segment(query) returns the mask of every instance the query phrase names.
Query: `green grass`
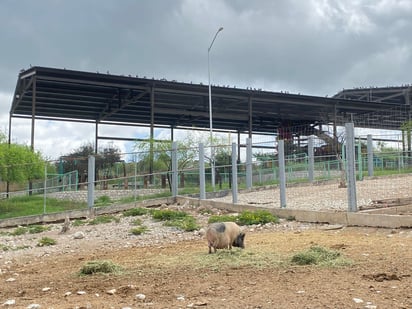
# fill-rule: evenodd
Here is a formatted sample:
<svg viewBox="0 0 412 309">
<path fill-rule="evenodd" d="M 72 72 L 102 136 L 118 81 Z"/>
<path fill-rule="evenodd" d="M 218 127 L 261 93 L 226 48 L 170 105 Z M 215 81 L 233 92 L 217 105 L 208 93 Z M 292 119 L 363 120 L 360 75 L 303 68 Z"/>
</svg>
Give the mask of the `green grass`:
<svg viewBox="0 0 412 309">
<path fill-rule="evenodd" d="M 103 206 L 111 205 L 113 202 L 109 196 L 105 195 L 98 197 L 94 202 L 94 203 L 96 207 Z"/>
<path fill-rule="evenodd" d="M 131 234 L 136 235 L 140 235 L 146 232 L 147 230 L 148 232 L 148 228 L 145 226 L 137 226 L 139 227 L 132 228 L 130 231 Z"/>
<path fill-rule="evenodd" d="M 44 237 L 40 239 L 37 245 L 37 246 L 41 247 L 46 246 L 51 246 L 56 244 L 57 242 L 57 241 L 51 238 L 47 237 Z"/>
<path fill-rule="evenodd" d="M 149 213 L 149 209 L 141 207 L 137 207 L 137 208 L 130 209 L 123 212 L 123 216 L 127 217 L 132 216 L 141 216 L 146 214 Z"/>
<path fill-rule="evenodd" d="M 98 216 L 92 220 L 88 222 L 89 225 L 93 225 L 109 223 L 113 221 L 115 222 L 119 222 L 120 220 L 119 218 L 111 215 L 101 215 L 103 216 Z"/>
<path fill-rule="evenodd" d="M 13 197 L 8 199 L 4 199 L 0 200 L 0 219 L 12 218 L 24 216 L 37 215 L 43 214 L 44 210 L 44 200 L 43 196 L 33 195 L 35 196 L 23 196 Z M 46 198 L 46 213 L 53 213 L 77 209 L 83 209 L 87 208 L 87 204 L 84 202 L 78 202 L 67 200 L 62 200 L 51 198 Z"/>
<path fill-rule="evenodd" d="M 121 198 L 119 201 L 121 203 L 125 203 L 125 204 L 129 203 L 138 202 L 150 199 L 162 198 L 169 197 L 171 196 L 171 192 L 167 191 L 159 193 L 144 195 L 137 195 L 135 198 L 133 195 L 126 197 Z"/>
<path fill-rule="evenodd" d="M 178 211 L 165 209 L 164 210 L 160 209 L 156 209 L 151 211 L 151 216 L 152 214 L 153 219 L 160 221 L 165 221 L 164 225 L 169 226 L 175 227 L 184 231 L 193 231 L 198 229 L 199 227 L 196 222 L 195 218 L 186 213 L 182 211 Z"/>
<path fill-rule="evenodd" d="M 245 225 L 264 224 L 272 222 L 273 223 L 278 223 L 279 221 L 278 217 L 265 210 L 258 210 L 254 211 L 244 211 L 237 215 L 223 215 L 213 216 L 209 217 L 208 223 L 221 222 L 234 222 L 240 225 Z"/>
</svg>

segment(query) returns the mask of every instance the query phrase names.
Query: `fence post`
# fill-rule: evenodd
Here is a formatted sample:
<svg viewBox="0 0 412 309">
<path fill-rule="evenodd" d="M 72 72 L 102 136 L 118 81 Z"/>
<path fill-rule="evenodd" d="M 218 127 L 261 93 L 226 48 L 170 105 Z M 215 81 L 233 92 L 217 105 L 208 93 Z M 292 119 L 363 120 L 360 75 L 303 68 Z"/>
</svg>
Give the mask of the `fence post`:
<svg viewBox="0 0 412 309">
<path fill-rule="evenodd" d="M 357 150 L 358 156 L 358 180 L 363 180 L 363 167 L 362 156 L 362 152 L 361 145 L 362 147 L 361 141 L 359 138 L 358 143 L 358 152 Z"/>
<path fill-rule="evenodd" d="M 278 143 L 278 157 L 279 171 L 280 191 L 280 207 L 285 209 L 286 205 L 286 183 L 285 166 L 284 145 L 284 140 L 279 140 Z"/>
<path fill-rule="evenodd" d="M 205 181 L 205 172 L 204 151 L 204 147 L 203 143 L 200 143 L 199 146 L 199 174 L 200 194 L 200 199 L 202 200 L 206 198 Z"/>
<path fill-rule="evenodd" d="M 232 201 L 234 204 L 237 203 L 238 199 L 237 198 L 237 183 L 238 179 L 237 174 L 237 147 L 236 143 L 232 143 Z"/>
<path fill-rule="evenodd" d="M 177 196 L 178 190 L 178 173 L 177 154 L 177 143 L 173 141 L 172 146 L 172 190 L 172 196 L 175 197 Z"/>
<path fill-rule="evenodd" d="M 45 164 L 44 173 L 44 193 L 43 210 L 43 214 L 46 214 L 46 206 L 47 190 L 47 164 Z"/>
<path fill-rule="evenodd" d="M 88 158 L 88 208 L 91 209 L 94 205 L 94 194 L 95 174 L 95 157 L 91 155 Z"/>
<path fill-rule="evenodd" d="M 136 204 L 137 200 L 137 156 L 135 153 L 134 158 L 135 163 L 134 166 L 134 201 Z"/>
<path fill-rule="evenodd" d="M 354 123 L 345 123 L 346 139 L 346 146 L 347 170 L 346 168 L 347 174 L 347 178 L 348 186 L 347 184 L 348 192 L 348 211 L 353 212 L 357 211 L 356 185 L 355 156 L 355 148 L 354 127 Z"/>
<path fill-rule="evenodd" d="M 314 137 L 312 134 L 308 139 L 308 177 L 310 182 L 313 182 L 314 180 Z"/>
<path fill-rule="evenodd" d="M 247 138 L 246 141 L 246 147 L 247 145 L 246 152 L 246 185 L 247 189 L 251 189 L 252 187 L 252 176 L 253 178 L 252 171 L 252 140 L 251 138 Z"/>
<path fill-rule="evenodd" d="M 367 136 L 367 151 L 368 169 L 368 176 L 373 176 L 374 171 L 373 152 L 373 141 L 372 136 L 373 135 L 369 134 Z"/>
</svg>

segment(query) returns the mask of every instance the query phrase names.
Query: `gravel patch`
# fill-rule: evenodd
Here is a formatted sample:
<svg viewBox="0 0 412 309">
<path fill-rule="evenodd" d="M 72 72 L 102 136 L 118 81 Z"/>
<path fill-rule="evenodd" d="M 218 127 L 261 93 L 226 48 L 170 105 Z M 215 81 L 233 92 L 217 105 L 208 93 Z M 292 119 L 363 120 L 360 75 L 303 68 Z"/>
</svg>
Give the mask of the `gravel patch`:
<svg viewBox="0 0 412 309">
<path fill-rule="evenodd" d="M 339 188 L 339 184 L 337 183 L 317 184 L 307 184 L 288 186 L 286 189 L 286 208 L 320 211 L 323 210 L 348 211 L 348 202 L 347 197 L 348 193 L 347 188 Z M 365 179 L 356 183 L 357 204 L 358 208 L 372 205 L 376 201 L 386 199 L 408 198 L 412 197 L 412 175 L 409 174 L 405 175 L 397 175 L 397 177 L 386 177 Z M 246 204 L 272 208 L 280 208 L 280 193 L 279 188 L 275 187 L 270 189 L 238 193 L 238 204 Z M 218 201 L 232 203 L 233 196 L 231 194 L 227 196 L 212 199 Z"/>
</svg>

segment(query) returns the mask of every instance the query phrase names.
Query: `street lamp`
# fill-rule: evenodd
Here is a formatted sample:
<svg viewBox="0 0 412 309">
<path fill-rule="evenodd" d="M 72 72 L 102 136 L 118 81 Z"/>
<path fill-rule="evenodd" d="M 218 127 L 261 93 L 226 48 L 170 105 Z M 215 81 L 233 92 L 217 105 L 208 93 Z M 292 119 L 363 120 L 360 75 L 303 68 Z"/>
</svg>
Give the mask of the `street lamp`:
<svg viewBox="0 0 412 309">
<path fill-rule="evenodd" d="M 215 190 L 215 166 L 214 159 L 213 138 L 213 134 L 212 113 L 212 101 L 211 92 L 210 71 L 210 52 L 214 42 L 219 32 L 223 31 L 223 27 L 220 27 L 215 34 L 211 43 L 208 49 L 208 78 L 209 100 L 209 119 L 210 125 L 209 123 L 210 132 L 211 164 L 211 170 L 212 186 L 214 192 Z"/>
</svg>

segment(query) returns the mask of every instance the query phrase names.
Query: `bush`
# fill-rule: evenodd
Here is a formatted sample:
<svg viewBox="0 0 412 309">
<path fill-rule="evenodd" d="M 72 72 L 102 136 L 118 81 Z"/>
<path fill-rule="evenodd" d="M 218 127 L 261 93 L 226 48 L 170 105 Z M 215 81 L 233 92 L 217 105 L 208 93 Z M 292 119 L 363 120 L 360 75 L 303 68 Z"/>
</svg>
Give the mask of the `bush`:
<svg viewBox="0 0 412 309">
<path fill-rule="evenodd" d="M 272 222 L 273 223 L 278 223 L 279 221 L 278 217 L 265 210 L 258 210 L 256 211 L 244 211 L 238 216 L 237 221 L 238 224 L 243 225 L 264 224 Z"/>
</svg>

